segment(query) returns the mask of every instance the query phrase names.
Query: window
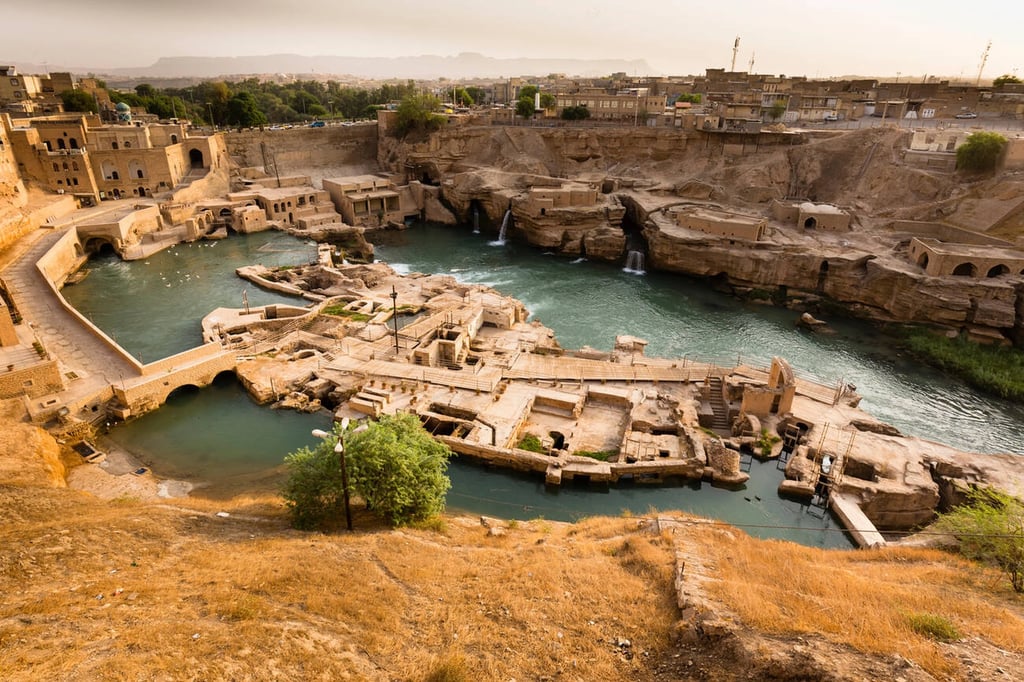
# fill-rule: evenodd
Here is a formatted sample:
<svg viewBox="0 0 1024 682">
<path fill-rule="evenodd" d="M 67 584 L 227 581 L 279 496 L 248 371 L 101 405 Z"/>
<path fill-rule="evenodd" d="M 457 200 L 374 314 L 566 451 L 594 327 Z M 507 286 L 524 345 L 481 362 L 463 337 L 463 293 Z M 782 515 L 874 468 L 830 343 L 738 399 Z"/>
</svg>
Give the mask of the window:
<svg viewBox="0 0 1024 682">
<path fill-rule="evenodd" d="M 11 85 L 17 86 L 18 84 L 19 86 L 19 80 L 16 78 L 12 78 L 10 79 Z"/>
<path fill-rule="evenodd" d="M 72 178 L 72 184 L 76 186 L 79 184 L 77 178 Z"/>
<path fill-rule="evenodd" d="M 76 171 L 80 170 L 79 169 L 77 162 L 78 161 L 73 161 L 72 164 L 72 170 Z"/>
<path fill-rule="evenodd" d="M 53 163 L 53 170 L 57 173 L 60 169 L 59 165 L 57 163 Z"/>
<path fill-rule="evenodd" d="M 118 143 L 115 141 L 114 141 L 111 143 L 113 151 L 114 150 L 116 150 L 120 147 L 118 147 Z"/>
<path fill-rule="evenodd" d="M 126 149 L 131 148 L 131 141 L 129 140 L 125 140 L 124 142 L 124 146 Z"/>
<path fill-rule="evenodd" d="M 64 171 L 68 171 L 69 169 L 69 164 L 66 162 L 65 161 L 62 165 L 62 167 Z"/>
</svg>

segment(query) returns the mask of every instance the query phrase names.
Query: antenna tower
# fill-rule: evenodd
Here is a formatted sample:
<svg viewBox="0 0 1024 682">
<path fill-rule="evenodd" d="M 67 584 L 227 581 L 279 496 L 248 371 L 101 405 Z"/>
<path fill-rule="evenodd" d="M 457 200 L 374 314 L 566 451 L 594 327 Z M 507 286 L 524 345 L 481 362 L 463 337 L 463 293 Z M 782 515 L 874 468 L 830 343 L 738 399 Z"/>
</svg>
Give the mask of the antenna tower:
<svg viewBox="0 0 1024 682">
<path fill-rule="evenodd" d="M 755 61 L 755 57 L 756 53 L 752 52 L 749 62 L 748 69 L 748 74 L 752 74 Z"/>
<path fill-rule="evenodd" d="M 736 60 L 739 48 L 740 41 L 740 37 L 736 36 L 734 43 L 734 46 L 732 52 L 732 59 L 731 63 L 730 72 L 735 72 Z"/>
<path fill-rule="evenodd" d="M 986 46 L 985 50 L 982 54 L 978 73 L 975 85 L 976 88 L 980 85 L 980 81 L 982 77 L 982 73 L 987 61 L 992 43 L 989 41 Z"/>
</svg>

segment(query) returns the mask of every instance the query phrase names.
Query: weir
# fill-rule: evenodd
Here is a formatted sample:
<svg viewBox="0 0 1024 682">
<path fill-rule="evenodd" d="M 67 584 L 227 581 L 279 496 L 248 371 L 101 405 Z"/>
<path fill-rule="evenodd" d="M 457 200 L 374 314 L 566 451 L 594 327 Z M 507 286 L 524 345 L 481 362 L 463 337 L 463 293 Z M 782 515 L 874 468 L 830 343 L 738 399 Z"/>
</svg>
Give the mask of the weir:
<svg viewBox="0 0 1024 682">
<path fill-rule="evenodd" d="M 634 250 L 630 250 L 627 254 L 624 270 L 624 272 L 641 275 L 645 274 L 645 255 L 643 251 Z"/>
</svg>

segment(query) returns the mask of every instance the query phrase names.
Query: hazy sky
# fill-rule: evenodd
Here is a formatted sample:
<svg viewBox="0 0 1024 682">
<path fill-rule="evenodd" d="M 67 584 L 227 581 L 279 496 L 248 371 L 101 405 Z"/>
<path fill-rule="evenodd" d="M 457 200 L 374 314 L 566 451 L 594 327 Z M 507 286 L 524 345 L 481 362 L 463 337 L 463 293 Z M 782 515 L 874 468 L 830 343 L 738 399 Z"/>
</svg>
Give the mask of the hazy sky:
<svg viewBox="0 0 1024 682">
<path fill-rule="evenodd" d="M 986 43 L 993 42 L 984 77 L 1015 72 L 1024 79 L 1024 3 L 1019 0 L 843 0 L 836 2 L 725 0 L 689 3 L 679 0 L 358 0 L 80 0 L 32 0 L 11 4 L 2 11 L 6 31 L 0 44 L 0 64 L 10 61 L 75 67 L 147 66 L 162 56 L 234 56 L 282 53 L 357 56 L 453 55 L 473 51 L 492 57 L 604 58 L 645 59 L 655 74 L 700 74 L 705 67 L 729 67 L 735 36 L 741 37 L 736 69 L 746 71 L 753 53 L 754 72 L 827 77 L 847 74 L 924 76 L 942 75 L 975 80 Z"/>
</svg>

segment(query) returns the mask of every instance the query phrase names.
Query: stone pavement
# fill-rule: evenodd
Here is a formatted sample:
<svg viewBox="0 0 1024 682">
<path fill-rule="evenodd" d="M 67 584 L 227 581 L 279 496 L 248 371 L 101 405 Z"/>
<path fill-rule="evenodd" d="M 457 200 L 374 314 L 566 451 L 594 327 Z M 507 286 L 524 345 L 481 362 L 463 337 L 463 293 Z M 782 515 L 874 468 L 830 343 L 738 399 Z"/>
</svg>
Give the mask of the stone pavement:
<svg viewBox="0 0 1024 682">
<path fill-rule="evenodd" d="M 61 402 L 66 404 L 84 400 L 121 380 L 138 376 L 138 370 L 83 326 L 78 319 L 64 309 L 34 264 L 64 233 L 64 229 L 39 229 L 26 236 L 2 255 L 0 275 L 7 284 L 18 310 L 50 355 L 59 361 L 67 389 L 60 397 Z"/>
</svg>

